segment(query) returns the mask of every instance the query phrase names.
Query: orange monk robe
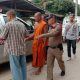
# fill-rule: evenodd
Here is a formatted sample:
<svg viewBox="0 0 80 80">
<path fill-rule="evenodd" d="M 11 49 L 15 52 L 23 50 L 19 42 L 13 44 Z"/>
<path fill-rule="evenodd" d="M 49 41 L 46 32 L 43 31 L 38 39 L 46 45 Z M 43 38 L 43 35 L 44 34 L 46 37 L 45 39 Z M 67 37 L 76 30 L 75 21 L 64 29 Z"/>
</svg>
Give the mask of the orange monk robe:
<svg viewBox="0 0 80 80">
<path fill-rule="evenodd" d="M 45 63 L 45 42 L 43 38 L 41 38 L 38 40 L 34 39 L 32 48 L 33 56 L 33 62 L 32 63 L 33 67 L 42 67 Z M 46 27 L 46 22 L 45 22 L 42 20 L 43 21 L 39 22 L 34 32 L 34 38 L 44 33 L 45 33 L 44 30 Z"/>
</svg>

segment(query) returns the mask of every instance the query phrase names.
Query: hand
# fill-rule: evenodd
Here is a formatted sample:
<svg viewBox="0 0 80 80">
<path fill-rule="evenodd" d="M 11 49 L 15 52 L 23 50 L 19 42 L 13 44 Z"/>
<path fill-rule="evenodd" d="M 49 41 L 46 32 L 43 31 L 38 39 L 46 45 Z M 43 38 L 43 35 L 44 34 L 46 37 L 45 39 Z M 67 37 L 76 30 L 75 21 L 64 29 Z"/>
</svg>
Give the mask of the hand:
<svg viewBox="0 0 80 80">
<path fill-rule="evenodd" d="M 79 39 L 75 40 L 78 42 L 79 42 Z"/>
<path fill-rule="evenodd" d="M 63 42 L 67 41 L 66 40 L 65 36 L 64 38 L 63 36 Z"/>
<path fill-rule="evenodd" d="M 0 45 L 4 44 L 4 40 L 0 40 Z"/>
<path fill-rule="evenodd" d="M 29 41 L 29 38 L 25 38 L 24 41 Z"/>
<path fill-rule="evenodd" d="M 40 38 L 44 38 L 43 35 L 40 35 L 35 38 L 35 39 L 39 40 Z"/>
<path fill-rule="evenodd" d="M 40 37 L 35 37 L 36 40 L 40 39 L 38 38 Z"/>
</svg>

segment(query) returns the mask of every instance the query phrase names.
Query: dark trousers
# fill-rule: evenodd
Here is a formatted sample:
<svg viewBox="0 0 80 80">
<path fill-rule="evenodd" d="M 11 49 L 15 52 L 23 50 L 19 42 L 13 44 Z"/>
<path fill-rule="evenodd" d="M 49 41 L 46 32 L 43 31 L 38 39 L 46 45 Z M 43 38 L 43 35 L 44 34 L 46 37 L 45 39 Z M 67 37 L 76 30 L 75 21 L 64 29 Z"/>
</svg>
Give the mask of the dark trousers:
<svg viewBox="0 0 80 80">
<path fill-rule="evenodd" d="M 68 57 L 71 57 L 71 46 L 72 48 L 74 56 L 76 53 L 76 40 L 67 40 L 67 47 Z"/>
<path fill-rule="evenodd" d="M 44 47 L 46 48 L 46 54 L 47 56 L 48 47 L 49 46 Z"/>
<path fill-rule="evenodd" d="M 45 49 L 46 57 L 46 61 L 47 59 L 47 58 L 48 46 L 46 46 Z"/>
</svg>

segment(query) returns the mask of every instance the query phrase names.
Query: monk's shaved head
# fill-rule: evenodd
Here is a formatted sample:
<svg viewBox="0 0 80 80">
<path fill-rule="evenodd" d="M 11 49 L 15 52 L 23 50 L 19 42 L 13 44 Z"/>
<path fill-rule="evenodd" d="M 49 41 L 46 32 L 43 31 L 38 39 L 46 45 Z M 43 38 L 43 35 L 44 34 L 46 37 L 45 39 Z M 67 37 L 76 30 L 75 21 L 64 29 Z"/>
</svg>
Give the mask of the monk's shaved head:
<svg viewBox="0 0 80 80">
<path fill-rule="evenodd" d="M 34 16 L 40 16 L 41 18 L 42 14 L 39 12 L 38 12 L 34 14 L 36 15 Z"/>
<path fill-rule="evenodd" d="M 34 18 L 35 16 L 35 21 L 38 22 L 42 19 L 42 14 L 40 12 L 36 12 L 38 13 L 35 13 Z"/>
</svg>

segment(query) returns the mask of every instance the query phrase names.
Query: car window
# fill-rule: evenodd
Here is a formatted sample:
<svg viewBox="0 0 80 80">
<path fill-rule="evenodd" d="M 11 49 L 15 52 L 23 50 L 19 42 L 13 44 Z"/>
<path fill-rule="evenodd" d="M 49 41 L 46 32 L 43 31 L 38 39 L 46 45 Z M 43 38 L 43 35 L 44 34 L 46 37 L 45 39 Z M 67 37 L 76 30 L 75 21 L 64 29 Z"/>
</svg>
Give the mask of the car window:
<svg viewBox="0 0 80 80">
<path fill-rule="evenodd" d="M 1 15 L 0 20 L 0 34 L 1 34 L 4 28 L 4 23 Z"/>
<path fill-rule="evenodd" d="M 28 25 L 21 20 L 22 19 L 17 18 L 17 20 L 18 20 L 24 24 L 27 29 L 28 29 L 30 33 L 33 33 L 33 27 Z M 5 23 L 9 22 L 8 21 L 6 16 L 3 16 Z"/>
<path fill-rule="evenodd" d="M 5 16 L 3 16 L 5 23 L 9 22 L 8 21 L 7 17 Z"/>
<path fill-rule="evenodd" d="M 0 35 L 2 31 L 2 23 L 0 19 Z"/>
<path fill-rule="evenodd" d="M 21 22 L 22 22 L 30 33 L 33 33 L 34 31 L 32 26 L 30 26 L 19 19 L 17 19 Z"/>
</svg>

